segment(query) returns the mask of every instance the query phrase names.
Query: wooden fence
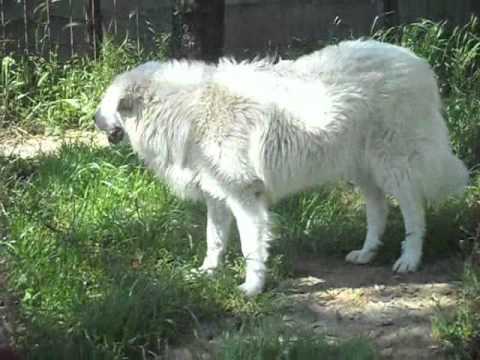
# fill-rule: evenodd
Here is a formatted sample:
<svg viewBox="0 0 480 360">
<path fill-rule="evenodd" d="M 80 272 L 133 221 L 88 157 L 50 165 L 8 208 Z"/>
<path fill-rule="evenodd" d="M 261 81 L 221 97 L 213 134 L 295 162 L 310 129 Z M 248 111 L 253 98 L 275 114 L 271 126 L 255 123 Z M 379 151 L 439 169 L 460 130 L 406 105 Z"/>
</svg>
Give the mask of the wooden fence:
<svg viewBox="0 0 480 360">
<path fill-rule="evenodd" d="M 246 49 L 257 51 L 267 48 L 286 46 L 297 39 L 309 41 L 325 39 L 334 35 L 338 37 L 364 35 L 368 33 L 373 22 L 389 25 L 414 21 L 420 17 L 427 17 L 435 20 L 446 19 L 456 24 L 465 22 L 472 14 L 480 12 L 480 0 L 226 0 L 225 7 L 224 47 L 227 54 L 240 54 Z M 136 42 L 138 46 L 151 47 L 159 33 L 168 33 L 172 31 L 174 5 L 177 0 L 0 0 L 0 55 L 10 52 L 44 54 L 56 49 L 61 57 L 68 57 L 78 54 L 97 54 L 104 34 L 108 34 L 117 39 L 128 37 Z"/>
</svg>

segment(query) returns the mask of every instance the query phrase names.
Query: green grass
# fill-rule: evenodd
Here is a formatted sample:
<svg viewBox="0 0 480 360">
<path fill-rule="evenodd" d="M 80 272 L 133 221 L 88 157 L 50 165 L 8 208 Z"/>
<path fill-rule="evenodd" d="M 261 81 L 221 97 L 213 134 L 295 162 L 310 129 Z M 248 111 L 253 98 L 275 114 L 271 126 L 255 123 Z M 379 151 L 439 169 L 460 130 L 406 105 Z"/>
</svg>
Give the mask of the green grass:
<svg viewBox="0 0 480 360">
<path fill-rule="evenodd" d="M 168 46 L 166 37 L 160 37 L 155 50 L 148 52 L 138 48 L 133 44 L 127 41 L 120 45 L 114 44 L 107 39 L 100 53 L 99 61 L 86 57 L 77 57 L 67 60 L 60 60 L 53 51 L 47 59 L 35 56 L 21 57 L 0 53 L 0 129 L 13 126 L 24 128 L 28 132 L 38 133 L 62 131 L 69 128 L 93 128 L 93 116 L 101 96 L 105 88 L 116 74 L 148 60 L 159 60 L 165 58 Z"/>
<path fill-rule="evenodd" d="M 452 358 L 462 360 L 475 359 L 480 353 L 480 262 L 474 265 L 467 262 L 460 297 L 456 310 L 453 314 L 441 312 L 433 319 L 433 333 L 436 338 L 441 341 Z"/>
<path fill-rule="evenodd" d="M 305 254 L 320 255 L 324 254 L 345 255 L 351 250 L 362 246 L 366 230 L 365 207 L 362 197 L 352 186 L 343 184 L 329 189 L 320 189 L 316 192 L 301 194 L 281 202 L 275 209 L 277 231 L 280 235 L 280 241 L 274 244 L 274 251 L 280 253 L 287 252 L 292 256 Z M 430 208 L 427 214 L 428 231 L 426 237 L 426 242 L 430 245 L 425 247 L 424 259 L 426 263 L 442 257 L 447 257 L 454 253 L 459 251 L 459 240 L 474 231 L 478 220 L 478 196 L 475 192 L 476 185 L 466 196 L 450 200 L 435 208 Z M 391 201 L 387 227 L 384 237 L 384 244 L 379 256 L 375 261 L 382 264 L 393 263 L 400 252 L 400 244 L 404 237 L 404 226 L 399 207 L 396 203 Z"/>
<path fill-rule="evenodd" d="M 433 326 L 433 332 L 436 338 L 441 341 L 453 359 L 476 359 L 480 353 L 480 223 L 478 223 L 480 211 L 480 177 L 477 177 L 474 181 L 470 192 L 467 197 L 467 204 L 475 211 L 477 222 L 477 228 L 468 231 L 463 241 L 462 249 L 466 257 L 464 274 L 457 307 L 453 313 L 439 312 L 434 319 Z"/>
<path fill-rule="evenodd" d="M 127 41 L 119 46 L 107 40 L 103 47 L 98 61 L 85 57 L 79 57 L 66 61 L 60 61 L 54 53 L 47 59 L 35 57 L 13 57 L 8 54 L 1 54 L 0 79 L 0 128 L 14 126 L 21 127 L 30 132 L 51 132 L 60 131 L 70 128 L 93 128 L 93 115 L 102 93 L 115 74 L 151 59 L 165 59 L 168 55 L 168 37 L 159 34 L 157 44 L 157 49 L 147 52 Z M 458 154 L 472 166 L 480 162 L 480 99 L 478 95 L 480 91 L 480 20 L 473 16 L 466 25 L 453 27 L 443 22 L 437 23 L 426 20 L 415 23 L 378 31 L 371 36 L 377 39 L 405 46 L 429 61 L 438 75 L 453 144 Z M 289 51 L 290 55 L 298 56 L 306 51 L 313 51 L 318 44 L 303 46 L 293 44 Z"/>
<path fill-rule="evenodd" d="M 243 270 L 238 241 L 231 241 L 225 269 L 212 279 L 200 278 L 192 280 L 187 274 L 200 263 L 205 251 L 205 210 L 202 205 L 179 201 L 161 184 L 125 149 L 101 149 L 84 146 L 64 146 L 59 154 L 30 160 L 0 158 L 0 255 L 9 259 L 9 288 L 20 299 L 19 312 L 24 330 L 19 332 L 17 341 L 29 359 L 142 359 L 148 351 L 162 355 L 167 347 L 188 344 L 200 333 L 204 323 L 223 324 L 226 317 L 242 327 L 239 332 L 232 326 L 217 331 L 224 341 L 217 354 L 219 359 L 309 359 L 314 352 L 341 359 L 372 359 L 376 356 L 364 339 L 331 345 L 324 338 L 293 330 L 283 325 L 266 329 L 262 319 L 280 314 L 283 300 L 272 290 L 251 301 L 239 296 L 236 286 L 242 281 Z M 93 113 L 104 88 L 115 74 L 146 60 L 165 57 L 164 44 L 155 52 L 148 54 L 127 43 L 117 47 L 108 42 L 98 62 L 83 57 L 61 62 L 53 55 L 48 59 L 3 57 L 0 72 L 0 127 L 18 126 L 32 132 L 56 131 L 73 127 L 91 128 Z M 454 148 L 472 168 L 480 164 L 480 47 L 478 19 L 474 18 L 464 27 L 451 28 L 446 24 L 425 21 L 379 32 L 374 37 L 409 47 L 428 59 L 438 74 Z M 350 250 L 362 246 L 365 230 L 364 203 L 347 183 L 331 189 L 321 189 L 284 200 L 274 210 L 277 239 L 273 244 L 268 291 L 293 272 L 296 258 L 321 254 L 342 257 Z M 465 196 L 428 211 L 426 262 L 460 251 L 459 240 L 474 239 L 480 212 L 480 177 L 474 174 L 472 185 Z M 434 327 L 435 333 L 458 359 L 471 354 L 480 333 L 478 314 L 480 304 L 478 267 L 470 260 L 457 313 L 438 317 Z M 383 249 L 377 262 L 390 264 L 398 255 L 404 231 L 399 209 L 394 205 L 390 216 Z M 469 257 L 474 260 L 475 246 L 466 247 Z"/>
<path fill-rule="evenodd" d="M 225 269 L 212 279 L 200 278 L 193 280 L 187 274 L 199 264 L 205 251 L 205 210 L 202 205 L 179 201 L 161 184 L 125 149 L 103 149 L 72 145 L 63 147 L 58 155 L 45 156 L 32 160 L 2 159 L 3 203 L 6 211 L 2 221 L 8 228 L 1 243 L 1 252 L 9 258 L 9 286 L 20 299 L 20 314 L 26 330 L 18 334 L 19 345 L 28 351 L 27 359 L 62 359 L 69 353 L 71 358 L 88 359 L 141 358 L 142 349 L 161 352 L 167 344 L 176 345 L 188 343 L 200 329 L 203 323 L 222 323 L 222 319 L 229 318 L 241 323 L 281 313 L 282 296 L 271 290 L 253 300 L 244 299 L 235 287 L 242 281 L 243 269 L 238 241 L 232 242 Z M 365 223 L 363 206 L 358 196 L 340 187 L 327 192 L 304 194 L 287 200 L 274 209 L 278 223 L 278 239 L 274 244 L 268 288 L 272 289 L 291 272 L 295 257 L 327 252 L 332 256 L 343 256 L 345 252 L 361 244 L 364 234 Z M 437 236 L 428 248 L 432 257 L 450 254 L 461 234 L 457 227 L 461 224 L 465 230 L 473 227 L 473 205 L 478 199 L 478 188 L 474 187 L 468 194 L 466 202 L 453 201 L 429 214 L 431 221 L 441 228 L 432 228 L 427 237 Z M 398 254 L 402 230 L 400 215 L 394 210 L 388 232 L 396 235 L 383 251 L 383 260 L 391 261 Z M 315 341 L 289 343 L 295 353 L 326 346 L 321 337 Z M 256 340 L 243 350 L 241 345 L 231 345 L 231 354 L 244 351 L 254 353 L 257 346 Z M 274 336 L 264 345 L 283 351 Z M 332 354 L 342 353 L 343 346 L 329 348 Z"/>
<path fill-rule="evenodd" d="M 265 321 L 250 327 L 245 327 L 241 331 L 233 333 L 227 333 L 224 337 L 216 358 L 220 360 L 316 360 L 370 360 L 378 358 L 376 352 L 368 342 L 360 338 L 347 340 L 340 343 L 332 343 L 312 332 L 305 329 L 300 329 L 289 326 L 280 326 L 274 322 Z"/>
<path fill-rule="evenodd" d="M 9 172 L 5 174 L 8 199 L 6 220 L 9 230 L 2 242 L 2 254 L 8 253 L 10 260 L 10 285 L 21 299 L 21 311 L 28 330 L 21 341 L 31 351 L 30 358 L 63 358 L 65 353 L 78 354 L 78 358 L 115 358 L 121 354 L 134 358 L 141 347 L 154 348 L 159 343 L 177 343 L 181 333 L 183 337 L 191 336 L 198 321 L 214 321 L 220 316 L 250 317 L 271 312 L 273 305 L 268 294 L 253 301 L 245 300 L 236 289 L 243 268 L 237 257 L 230 261 L 225 271 L 213 279 L 200 278 L 193 281 L 186 276 L 193 267 L 197 266 L 204 251 L 204 210 L 201 206 L 178 201 L 126 152 L 67 146 L 62 149 L 60 156 L 42 157 L 33 162 L 13 161 L 8 164 Z"/>
</svg>

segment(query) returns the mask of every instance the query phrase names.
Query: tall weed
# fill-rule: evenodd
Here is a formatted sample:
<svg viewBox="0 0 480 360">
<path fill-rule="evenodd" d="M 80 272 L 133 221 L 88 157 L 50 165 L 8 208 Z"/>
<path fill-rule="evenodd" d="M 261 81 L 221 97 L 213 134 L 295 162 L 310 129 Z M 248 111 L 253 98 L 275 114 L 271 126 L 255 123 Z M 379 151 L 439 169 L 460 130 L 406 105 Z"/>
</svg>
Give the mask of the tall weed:
<svg viewBox="0 0 480 360">
<path fill-rule="evenodd" d="M 0 90 L 2 94 L 0 117 L 0 128 L 11 126 L 17 126 L 22 127 L 31 132 L 39 132 L 61 130 L 69 128 L 91 128 L 93 124 L 92 118 L 100 97 L 106 86 L 110 82 L 114 75 L 148 59 L 158 59 L 165 56 L 168 38 L 163 37 L 158 42 L 158 48 L 148 53 L 127 41 L 118 46 L 108 39 L 104 42 L 98 62 L 88 57 L 75 57 L 63 62 L 53 51 L 47 58 L 30 55 L 21 57 L 3 56 L 0 77 Z"/>
</svg>

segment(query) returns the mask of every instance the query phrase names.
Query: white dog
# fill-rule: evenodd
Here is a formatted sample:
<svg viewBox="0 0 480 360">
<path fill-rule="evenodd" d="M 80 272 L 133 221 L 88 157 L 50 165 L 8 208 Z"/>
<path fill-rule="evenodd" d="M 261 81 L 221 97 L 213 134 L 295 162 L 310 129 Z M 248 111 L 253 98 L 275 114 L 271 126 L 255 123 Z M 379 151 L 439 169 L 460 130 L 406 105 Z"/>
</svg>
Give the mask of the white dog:
<svg viewBox="0 0 480 360">
<path fill-rule="evenodd" d="M 420 264 L 425 226 L 424 206 L 426 202 L 436 202 L 463 189 L 469 177 L 464 164 L 452 154 L 434 73 L 427 63 L 406 49 L 373 41 L 346 41 L 298 59 L 273 65 L 265 62 L 237 63 L 224 60 L 217 67 L 198 62 L 150 62 L 118 76 L 107 90 L 96 115 L 96 127 L 107 132 L 111 142 L 119 142 L 126 133 L 133 148 L 145 162 L 181 196 L 205 201 L 208 209 L 207 236 L 207 255 L 200 270 L 209 272 L 218 267 L 224 252 L 233 218 L 240 232 L 242 252 L 246 260 L 246 282 L 240 287 L 248 296 L 261 292 L 264 286 L 270 234 L 269 205 L 287 195 L 342 178 L 353 181 L 365 195 L 368 229 L 363 247 L 348 254 L 347 261 L 362 264 L 372 260 L 380 244 L 387 217 L 386 193 L 397 199 L 404 218 L 406 233 L 401 255 L 392 268 L 399 272 L 415 271 Z"/>
</svg>

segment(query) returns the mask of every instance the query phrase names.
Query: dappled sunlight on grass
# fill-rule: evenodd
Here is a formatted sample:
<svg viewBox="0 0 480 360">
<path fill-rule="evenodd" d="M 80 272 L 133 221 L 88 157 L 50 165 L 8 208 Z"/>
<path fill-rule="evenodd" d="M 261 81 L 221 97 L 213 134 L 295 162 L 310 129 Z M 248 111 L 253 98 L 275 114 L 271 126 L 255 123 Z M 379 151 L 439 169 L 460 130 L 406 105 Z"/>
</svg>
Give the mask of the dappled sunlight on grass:
<svg viewBox="0 0 480 360">
<path fill-rule="evenodd" d="M 361 243 L 365 229 L 364 210 L 361 198 L 347 185 L 292 197 L 275 207 L 278 239 L 274 242 L 267 293 L 253 300 L 245 299 L 237 289 L 244 272 L 238 241 L 232 241 L 225 268 L 212 278 L 186 276 L 200 263 L 205 251 L 205 210 L 203 205 L 177 200 L 127 149 L 96 148 L 83 145 L 64 145 L 58 153 L 28 160 L 5 158 L 2 177 L 9 200 L 5 204 L 9 231 L 3 244 L 3 252 L 8 254 L 10 269 L 9 285 L 21 297 L 20 310 L 27 331 L 19 336 L 19 344 L 30 350 L 33 358 L 59 357 L 75 352 L 79 359 L 95 356 L 140 358 L 143 349 L 154 349 L 158 353 L 165 345 L 185 342 L 197 332 L 202 323 L 218 321 L 223 318 L 252 319 L 278 314 L 285 304 L 285 298 L 277 288 L 286 276 L 299 272 L 294 263 L 299 257 L 324 253 L 337 258 Z M 471 215 L 468 210 L 460 210 L 462 203 L 453 202 L 429 214 L 431 220 L 452 231 L 442 234 L 450 249 L 454 248 L 457 223 L 470 227 Z M 385 246 L 395 248 L 396 255 L 402 234 L 400 214 L 393 210 L 388 232 L 394 233 L 398 242 Z M 445 251 L 441 240 L 437 248 L 432 242 L 431 254 L 437 256 Z"/>
<path fill-rule="evenodd" d="M 199 263 L 199 258 L 204 251 L 204 210 L 202 206 L 178 201 L 141 166 L 128 152 L 69 145 L 62 148 L 60 154 L 41 157 L 28 163 L 30 176 L 23 182 L 13 181 L 8 185 L 12 200 L 8 207 L 9 232 L 5 242 L 10 261 L 10 284 L 21 296 L 21 305 L 25 319 L 31 329 L 35 329 L 26 345 L 44 338 L 52 339 L 52 343 L 43 344 L 51 351 L 59 342 L 68 344 L 64 336 L 75 342 L 85 343 L 85 335 L 89 341 L 114 345 L 119 352 L 139 351 L 139 347 L 162 341 L 178 341 L 177 335 L 191 333 L 197 322 L 230 314 L 238 316 L 267 311 L 271 304 L 260 297 L 256 300 L 247 300 L 240 295 L 236 288 L 239 278 L 232 276 L 232 268 L 238 268 L 236 262 L 227 265 L 226 271 L 212 279 L 198 278 L 193 281 L 184 276 Z M 62 336 L 43 336 L 50 330 L 59 331 Z M 11 176 L 15 177 L 16 169 L 13 165 Z"/>
</svg>

